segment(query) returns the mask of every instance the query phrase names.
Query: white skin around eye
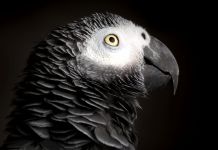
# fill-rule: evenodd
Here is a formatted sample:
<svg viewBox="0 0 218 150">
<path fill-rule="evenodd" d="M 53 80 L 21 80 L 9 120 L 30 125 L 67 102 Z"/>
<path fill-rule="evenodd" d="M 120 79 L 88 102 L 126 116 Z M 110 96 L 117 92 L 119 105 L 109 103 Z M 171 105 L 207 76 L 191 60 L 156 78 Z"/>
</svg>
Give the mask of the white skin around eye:
<svg viewBox="0 0 218 150">
<path fill-rule="evenodd" d="M 110 27 L 102 29 L 93 34 L 90 39 L 89 38 L 86 42 L 84 51 L 82 53 L 83 56 L 88 58 L 97 63 L 106 66 L 112 66 L 118 68 L 122 68 L 126 66 L 133 65 L 137 63 L 142 63 L 143 59 L 143 47 L 148 46 L 149 46 L 150 41 L 150 37 L 146 31 L 142 28 L 133 24 L 134 23 L 129 23 L 131 24 L 121 25 L 117 27 Z M 114 34 L 118 37 L 119 41 L 119 45 L 117 47 L 111 46 L 107 44 L 104 42 L 104 38 L 110 34 Z M 141 36 L 142 32 L 146 35 L 146 39 L 145 39 Z"/>
</svg>

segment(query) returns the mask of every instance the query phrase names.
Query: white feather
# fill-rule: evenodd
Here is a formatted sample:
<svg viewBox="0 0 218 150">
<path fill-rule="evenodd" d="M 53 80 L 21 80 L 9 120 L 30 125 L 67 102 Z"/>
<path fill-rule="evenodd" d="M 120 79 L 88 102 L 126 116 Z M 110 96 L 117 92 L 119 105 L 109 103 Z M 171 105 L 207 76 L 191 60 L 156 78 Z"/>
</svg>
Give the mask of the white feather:
<svg viewBox="0 0 218 150">
<path fill-rule="evenodd" d="M 137 26 L 130 21 L 128 23 L 122 24 L 116 27 L 109 27 L 98 30 L 92 33 L 91 38 L 90 38 L 86 40 L 84 45 L 85 47 L 83 51 L 82 50 L 82 55 L 87 58 L 98 64 L 100 64 L 106 66 L 111 66 L 119 68 L 123 68 L 130 65 L 134 65 L 140 63 L 142 63 L 143 51 L 143 47 L 148 46 L 149 46 L 150 41 L 150 37 L 146 30 L 139 26 Z M 109 34 L 116 34 L 119 39 L 119 44 L 117 47 L 113 47 L 108 45 L 104 43 L 104 38 Z M 141 36 L 142 32 L 146 35 L 146 39 L 145 39 Z"/>
</svg>

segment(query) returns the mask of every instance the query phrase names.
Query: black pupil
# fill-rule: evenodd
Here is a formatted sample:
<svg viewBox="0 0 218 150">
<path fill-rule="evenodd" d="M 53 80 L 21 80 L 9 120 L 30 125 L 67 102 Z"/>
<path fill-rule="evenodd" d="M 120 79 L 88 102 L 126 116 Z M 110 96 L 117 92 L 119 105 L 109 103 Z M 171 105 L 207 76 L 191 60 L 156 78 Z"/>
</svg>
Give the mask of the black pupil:
<svg viewBox="0 0 218 150">
<path fill-rule="evenodd" d="M 142 35 L 143 39 L 146 39 L 146 37 L 144 33 L 140 34 Z"/>
<path fill-rule="evenodd" d="M 115 38 L 114 37 L 110 37 L 109 40 L 112 44 L 113 43 L 115 42 Z"/>
</svg>

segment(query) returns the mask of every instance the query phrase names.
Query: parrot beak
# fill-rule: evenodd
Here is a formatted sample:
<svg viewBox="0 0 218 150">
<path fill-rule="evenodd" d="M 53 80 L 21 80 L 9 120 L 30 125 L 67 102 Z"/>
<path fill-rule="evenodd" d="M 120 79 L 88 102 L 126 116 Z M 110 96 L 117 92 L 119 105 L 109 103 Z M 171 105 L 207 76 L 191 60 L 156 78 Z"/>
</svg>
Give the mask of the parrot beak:
<svg viewBox="0 0 218 150">
<path fill-rule="evenodd" d="M 173 87 L 173 93 L 175 94 L 177 88 L 178 82 L 179 72 L 179 68 L 175 58 L 174 57 L 170 50 L 160 41 L 156 38 L 151 36 L 151 40 L 149 46 L 144 47 L 144 70 L 143 68 L 144 81 L 146 88 L 148 92 L 152 92 L 161 87 L 165 86 L 170 82 L 172 83 Z"/>
</svg>

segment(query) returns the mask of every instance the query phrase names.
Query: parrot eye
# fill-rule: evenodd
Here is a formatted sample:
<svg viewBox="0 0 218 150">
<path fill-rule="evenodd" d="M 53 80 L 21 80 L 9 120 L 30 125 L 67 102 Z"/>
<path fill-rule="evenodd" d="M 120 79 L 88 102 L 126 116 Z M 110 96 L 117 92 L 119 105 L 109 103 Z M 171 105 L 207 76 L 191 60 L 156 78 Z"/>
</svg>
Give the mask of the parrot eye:
<svg viewBox="0 0 218 150">
<path fill-rule="evenodd" d="M 104 38 L 104 42 L 108 45 L 115 47 L 117 47 L 119 45 L 119 41 L 118 37 L 114 34 L 110 34 L 108 35 Z"/>
</svg>

